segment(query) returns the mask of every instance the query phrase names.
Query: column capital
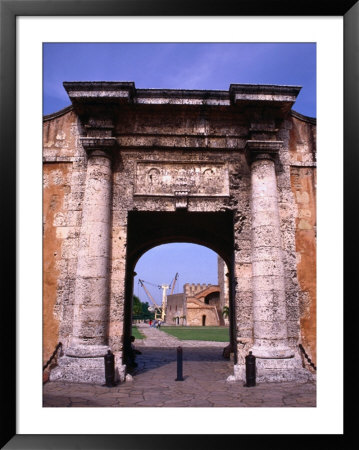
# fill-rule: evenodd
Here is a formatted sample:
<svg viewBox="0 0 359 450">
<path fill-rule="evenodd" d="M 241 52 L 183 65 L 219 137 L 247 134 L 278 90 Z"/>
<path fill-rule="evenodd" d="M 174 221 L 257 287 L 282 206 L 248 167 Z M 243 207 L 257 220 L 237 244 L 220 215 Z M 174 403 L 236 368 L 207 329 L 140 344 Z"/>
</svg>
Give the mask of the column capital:
<svg viewBox="0 0 359 450">
<path fill-rule="evenodd" d="M 245 152 L 249 165 L 255 161 L 260 160 L 267 159 L 274 161 L 279 152 L 281 148 L 283 143 L 282 141 L 256 140 L 247 140 L 245 147 Z"/>
<path fill-rule="evenodd" d="M 101 137 L 80 137 L 80 141 L 83 147 L 87 153 L 89 157 L 92 156 L 106 156 L 110 158 L 112 157 L 113 149 L 117 146 L 117 141 L 115 137 L 105 137 L 99 136 Z"/>
</svg>

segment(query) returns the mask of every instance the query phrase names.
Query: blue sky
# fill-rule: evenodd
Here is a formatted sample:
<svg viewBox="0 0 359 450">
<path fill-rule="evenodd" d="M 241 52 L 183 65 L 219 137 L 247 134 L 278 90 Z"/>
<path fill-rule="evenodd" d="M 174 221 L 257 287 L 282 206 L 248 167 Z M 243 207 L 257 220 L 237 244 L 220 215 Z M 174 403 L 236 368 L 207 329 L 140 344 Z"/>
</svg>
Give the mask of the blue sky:
<svg viewBox="0 0 359 450">
<path fill-rule="evenodd" d="M 228 90 L 231 83 L 275 84 L 300 85 L 302 89 L 293 109 L 302 114 L 316 118 L 316 44 L 267 43 L 221 44 L 205 43 L 201 44 L 173 43 L 114 44 L 102 43 L 48 43 L 43 46 L 43 113 L 50 114 L 71 104 L 62 84 L 65 81 L 134 81 L 137 88 L 198 89 Z M 201 246 L 190 244 L 169 244 L 160 246 L 149 251 L 139 260 L 135 270 L 138 274 L 135 279 L 134 293 L 139 295 L 142 301 L 147 301 L 147 297 L 142 288 L 138 288 L 138 278 L 157 284 L 169 284 L 178 271 L 179 277 L 175 292 L 181 292 L 184 283 L 208 283 L 217 284 L 217 256 L 213 251 Z M 149 290 L 159 303 L 161 298 L 161 291 L 148 284 Z"/>
<path fill-rule="evenodd" d="M 178 293 L 183 292 L 183 285 L 186 283 L 198 283 L 217 284 L 217 254 L 206 247 L 199 245 L 187 243 L 174 243 L 159 246 L 152 249 L 145 253 L 139 260 L 136 266 L 135 270 L 137 274 L 134 280 L 134 294 L 138 296 L 141 300 L 150 302 L 144 290 L 138 283 L 138 278 L 156 285 L 166 284 L 170 285 L 176 274 L 180 274 L 175 285 L 174 293 Z M 148 290 L 155 300 L 157 304 L 161 304 L 162 292 L 158 287 L 145 283 Z M 167 295 L 171 292 L 167 290 Z"/>
<path fill-rule="evenodd" d="M 228 90 L 231 83 L 275 84 L 301 85 L 302 89 L 294 106 L 295 110 L 305 115 L 316 117 L 316 44 L 278 44 L 274 43 L 256 44 L 172 44 L 153 44 L 149 43 L 137 44 L 88 44 L 72 43 L 60 44 L 50 43 L 44 45 L 44 114 L 50 114 L 70 104 L 68 97 L 62 85 L 63 81 L 134 81 L 137 88 L 200 89 Z"/>
</svg>

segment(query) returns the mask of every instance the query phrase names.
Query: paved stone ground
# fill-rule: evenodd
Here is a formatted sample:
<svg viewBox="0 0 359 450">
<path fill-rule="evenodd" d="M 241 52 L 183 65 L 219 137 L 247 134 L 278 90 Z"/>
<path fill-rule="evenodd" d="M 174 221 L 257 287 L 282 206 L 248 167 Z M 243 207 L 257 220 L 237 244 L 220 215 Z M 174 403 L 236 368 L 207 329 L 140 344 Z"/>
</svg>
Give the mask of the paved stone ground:
<svg viewBox="0 0 359 450">
<path fill-rule="evenodd" d="M 226 343 L 198 341 L 180 341 L 161 330 L 143 326 L 140 331 L 146 335 L 146 339 L 136 342 L 136 346 L 143 354 L 137 356 L 137 366 L 132 373 L 134 379 L 111 388 L 97 385 L 67 383 L 58 381 L 45 383 L 43 391 L 43 406 L 48 407 L 312 407 L 316 406 L 316 387 L 314 382 L 304 383 L 265 383 L 249 388 L 243 386 L 243 382 L 226 382 L 227 377 L 233 373 L 233 362 L 223 359 L 222 350 Z M 174 381 L 177 375 L 176 348 L 180 344 L 183 348 L 183 369 L 184 381 Z"/>
</svg>

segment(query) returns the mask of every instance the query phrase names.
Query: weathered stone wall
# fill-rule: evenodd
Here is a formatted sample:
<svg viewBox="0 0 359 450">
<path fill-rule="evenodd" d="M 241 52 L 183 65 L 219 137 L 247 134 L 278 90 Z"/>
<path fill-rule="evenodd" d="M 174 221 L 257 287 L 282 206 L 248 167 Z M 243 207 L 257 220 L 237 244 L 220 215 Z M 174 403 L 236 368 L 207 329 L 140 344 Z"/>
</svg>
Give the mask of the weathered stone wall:
<svg viewBox="0 0 359 450">
<path fill-rule="evenodd" d="M 91 233 L 87 232 L 84 193 L 90 177 L 95 145 L 114 146 L 103 149 L 111 161 L 106 167 L 106 181 L 111 201 L 106 223 L 109 227 L 110 245 L 108 276 L 101 295 L 106 304 L 100 303 L 108 312 L 108 322 L 102 321 L 107 328 L 108 345 L 116 354 L 116 364 L 121 365 L 124 346 L 125 323 L 130 315 L 130 304 L 124 298 L 131 298 L 133 280 L 129 273 L 135 266 L 125 264 L 132 256 L 128 254 L 128 232 L 129 212 L 177 213 L 184 210 L 190 213 L 232 213 L 233 217 L 234 249 L 230 251 L 217 247 L 220 236 L 213 236 L 204 229 L 203 237 L 199 234 L 193 242 L 207 245 L 222 255 L 231 266 L 227 296 L 233 299 L 233 324 L 239 364 L 243 364 L 244 358 L 255 339 L 254 312 L 258 320 L 259 309 L 253 310 L 253 282 L 259 280 L 257 292 L 270 288 L 264 284 L 276 282 L 275 264 L 282 264 L 285 296 L 280 310 L 285 318 L 282 332 L 290 347 L 296 348 L 299 338 L 315 360 L 315 281 L 313 274 L 315 245 L 315 125 L 295 112 L 280 121 L 269 119 L 264 123 L 261 114 L 251 112 L 253 123 L 249 121 L 245 111 L 231 104 L 227 93 L 214 94 L 214 100 L 178 100 L 177 104 L 165 97 L 153 106 L 152 101 L 156 93 L 138 92 L 137 104 L 120 103 L 111 109 L 91 105 L 95 116 L 84 114 L 86 106 L 79 106 L 81 120 L 71 107 L 44 119 L 44 174 L 50 176 L 57 164 L 63 175 L 60 184 L 44 181 L 44 217 L 47 223 L 56 223 L 57 230 L 45 224 L 44 241 L 47 274 L 44 278 L 44 314 L 47 329 L 45 336 L 47 352 L 60 339 L 66 348 L 70 347 L 70 339 L 81 329 L 76 324 L 83 311 L 83 303 L 76 294 L 81 268 L 78 249 L 91 248 Z M 266 146 L 267 157 L 276 163 L 267 175 L 273 191 L 277 188 L 279 234 L 275 261 L 259 255 L 259 250 L 271 236 L 270 225 L 265 225 L 265 214 L 256 214 L 257 223 L 252 221 L 256 183 L 270 163 L 256 162 L 250 166 L 247 151 L 259 142 Z M 162 229 L 163 242 L 185 241 L 189 230 L 182 235 L 177 231 L 172 235 L 171 229 Z M 59 195 L 55 213 L 51 208 L 52 195 Z M 50 255 L 60 251 L 61 257 L 56 265 Z M 275 158 L 270 153 L 273 145 L 278 149 Z M 279 323 L 267 315 L 267 323 Z M 97 223 L 100 231 L 102 220 L 99 216 Z M 99 188 L 104 188 L 98 178 Z M 89 277 L 84 272 L 83 281 Z"/>
<path fill-rule="evenodd" d="M 123 301 L 125 290 L 125 277 L 124 264 L 126 253 L 128 211 L 138 211 L 175 212 L 178 205 L 172 195 L 167 197 L 167 186 L 157 181 L 154 173 L 152 179 L 142 179 L 143 168 L 158 170 L 161 174 L 166 173 L 170 179 L 176 179 L 178 184 L 175 188 L 179 190 L 189 188 L 194 192 L 197 186 L 202 188 L 206 192 L 197 192 L 197 196 L 188 196 L 186 205 L 189 212 L 221 212 L 238 207 L 240 212 L 235 213 L 238 234 L 242 226 L 243 217 L 249 217 L 249 195 L 248 191 L 249 171 L 244 154 L 235 149 L 235 145 L 244 145 L 246 129 L 243 122 L 243 117 L 235 111 L 231 121 L 225 116 L 218 115 L 215 109 L 207 108 L 206 113 L 190 106 L 185 114 L 182 107 L 165 105 L 162 112 L 149 106 L 140 113 L 137 108 L 122 107 L 114 131 L 121 150 L 115 158 L 113 166 L 113 201 L 111 297 L 110 346 L 117 350 L 122 349 L 122 331 L 124 318 Z M 197 170 L 204 172 L 214 166 L 217 172 L 208 176 L 200 186 L 192 184 L 188 174 Z M 220 181 L 220 195 L 212 196 L 213 178 Z M 183 175 L 179 172 L 181 166 L 185 168 Z M 230 151 L 223 149 L 224 144 L 229 146 Z"/>
<path fill-rule="evenodd" d="M 168 325 L 170 325 L 174 323 L 173 319 L 176 317 L 180 317 L 185 315 L 185 297 L 183 293 L 178 293 L 176 294 L 168 295 L 167 298 L 166 321 Z M 182 324 L 182 319 L 178 322 Z"/>
<path fill-rule="evenodd" d="M 195 326 L 219 326 L 219 321 L 218 314 L 216 308 L 212 306 L 204 304 L 196 299 L 194 298 L 187 298 L 187 309 L 186 320 L 188 325 Z"/>
<path fill-rule="evenodd" d="M 74 295 L 74 285 L 76 274 L 79 232 L 81 223 L 83 198 L 87 159 L 82 148 L 78 145 L 79 125 L 78 119 L 70 107 L 58 112 L 44 119 L 43 147 L 44 175 L 43 201 L 44 235 L 44 289 L 43 293 L 44 327 L 44 359 L 48 359 L 58 342 L 62 342 L 64 346 L 68 346 L 68 339 L 72 331 L 72 326 Z M 56 204 L 56 211 L 52 208 Z"/>
<path fill-rule="evenodd" d="M 293 124 L 290 137 L 291 171 L 291 186 L 294 194 L 297 207 L 296 222 L 296 251 L 298 278 L 300 287 L 299 298 L 301 338 L 304 347 L 311 360 L 316 364 L 316 144 L 316 131 L 315 122 L 302 117 L 298 115 L 298 117 L 293 117 Z"/>
<path fill-rule="evenodd" d="M 191 283 L 186 283 L 184 286 L 184 293 L 186 297 L 193 296 L 194 296 L 200 292 L 205 290 L 207 288 L 212 286 L 211 284 Z"/>
<path fill-rule="evenodd" d="M 220 324 L 221 321 L 219 315 L 220 314 L 219 305 L 220 293 L 217 291 L 220 287 L 208 284 L 192 284 L 186 283 L 183 288 L 184 293 L 178 294 L 168 295 L 167 299 L 166 320 L 167 324 L 171 325 L 175 317 L 179 317 L 186 316 L 186 324 L 190 326 L 195 326 L 202 325 L 202 316 L 206 314 L 206 325 L 216 326 Z M 208 307 L 205 303 L 208 297 Z M 214 306 L 217 310 L 217 314 L 213 309 Z M 182 324 L 182 319 L 178 322 Z"/>
</svg>

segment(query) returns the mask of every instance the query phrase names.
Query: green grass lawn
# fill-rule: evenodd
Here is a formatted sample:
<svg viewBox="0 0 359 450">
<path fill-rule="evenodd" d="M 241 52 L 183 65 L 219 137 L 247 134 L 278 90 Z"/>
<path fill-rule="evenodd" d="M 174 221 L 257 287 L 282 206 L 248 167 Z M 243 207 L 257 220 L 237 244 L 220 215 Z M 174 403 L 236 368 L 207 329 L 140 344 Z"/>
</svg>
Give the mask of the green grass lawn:
<svg viewBox="0 0 359 450">
<path fill-rule="evenodd" d="M 143 339 L 145 337 L 139 330 L 136 326 L 133 326 L 132 329 L 132 334 L 135 338 L 136 339 Z"/>
<path fill-rule="evenodd" d="M 229 342 L 229 327 L 212 327 L 208 326 L 204 327 L 198 326 L 162 326 L 161 330 L 182 340 L 197 340 L 208 341 L 225 342 Z"/>
</svg>

